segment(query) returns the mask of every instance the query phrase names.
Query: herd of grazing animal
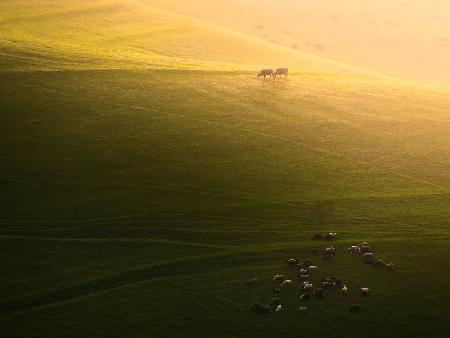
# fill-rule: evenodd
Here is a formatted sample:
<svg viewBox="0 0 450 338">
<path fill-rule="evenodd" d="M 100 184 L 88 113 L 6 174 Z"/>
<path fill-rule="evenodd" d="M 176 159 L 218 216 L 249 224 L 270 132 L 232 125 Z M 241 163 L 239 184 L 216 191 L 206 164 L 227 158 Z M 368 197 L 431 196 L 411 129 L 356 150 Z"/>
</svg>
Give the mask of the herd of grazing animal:
<svg viewBox="0 0 450 338">
<path fill-rule="evenodd" d="M 284 75 L 285 78 L 287 78 L 289 74 L 289 72 L 288 68 L 278 68 L 274 71 L 273 69 L 264 69 L 259 72 L 257 76 L 257 78 L 261 78 L 262 76 L 265 80 L 267 77 L 275 79 L 278 77 L 280 78 Z"/>
<path fill-rule="evenodd" d="M 301 262 L 298 258 L 292 257 L 286 260 L 285 264 L 296 272 L 298 280 L 289 277 L 285 274 L 277 274 L 273 276 L 272 282 L 278 284 L 278 287 L 274 286 L 272 288 L 273 294 L 281 294 L 283 289 L 290 288 L 298 288 L 302 293 L 299 298 L 300 303 L 297 309 L 300 312 L 306 313 L 310 310 L 307 305 L 314 298 L 320 299 L 325 297 L 326 293 L 331 292 L 337 289 L 342 297 L 348 297 L 350 291 L 348 285 L 342 283 L 341 279 L 333 276 L 321 279 L 317 286 L 310 281 L 310 276 L 316 275 L 320 269 L 309 260 Z M 362 255 L 364 263 L 382 267 L 392 270 L 395 266 L 391 263 L 385 263 L 381 260 L 374 260 L 374 256 L 368 243 L 362 242 L 347 249 L 348 253 Z M 286 304 L 282 304 L 280 297 L 272 298 L 272 305 L 261 302 L 256 303 L 251 306 L 252 311 L 259 313 L 267 313 L 273 311 L 277 312 L 282 312 L 286 310 Z M 327 246 L 323 251 L 323 257 L 324 261 L 332 261 L 337 252 L 335 246 Z M 313 236 L 313 240 L 318 240 L 337 241 L 338 233 L 329 233 L 324 236 L 317 234 Z M 368 297 L 370 292 L 369 287 L 362 287 L 358 289 L 360 297 Z M 351 312 L 360 312 L 361 308 L 361 304 L 353 304 L 349 307 Z M 253 286 L 257 286 L 259 280 L 255 277 L 248 279 L 247 284 Z"/>
</svg>

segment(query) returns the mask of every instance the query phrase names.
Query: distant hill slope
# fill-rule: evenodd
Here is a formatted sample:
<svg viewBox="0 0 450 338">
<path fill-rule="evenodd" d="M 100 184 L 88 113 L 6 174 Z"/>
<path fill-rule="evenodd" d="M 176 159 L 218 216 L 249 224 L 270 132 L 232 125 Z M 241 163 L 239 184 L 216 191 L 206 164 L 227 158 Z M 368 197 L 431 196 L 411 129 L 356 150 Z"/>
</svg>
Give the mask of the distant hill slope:
<svg viewBox="0 0 450 338">
<path fill-rule="evenodd" d="M 208 69 L 225 70 L 234 70 L 253 69 L 264 66 L 273 67 L 280 65 L 287 65 L 305 70 L 326 71 L 355 70 L 350 67 L 260 41 L 234 32 L 180 16 L 152 8 L 139 1 L 129 0 L 105 0 L 76 2 L 64 0 L 55 1 L 39 0 L 20 2 L 9 0 L 0 2 L 0 70 L 50 69 L 142 68 Z"/>
<path fill-rule="evenodd" d="M 238 31 L 272 43 L 296 49 L 349 64 L 406 79 L 435 82 L 450 83 L 450 2 L 446 0 L 425 1 L 421 0 L 398 1 L 388 0 L 346 0 L 342 3 L 335 0 L 281 0 L 277 1 L 265 0 L 190 0 L 139 0 L 153 6 L 193 17 Z"/>
</svg>

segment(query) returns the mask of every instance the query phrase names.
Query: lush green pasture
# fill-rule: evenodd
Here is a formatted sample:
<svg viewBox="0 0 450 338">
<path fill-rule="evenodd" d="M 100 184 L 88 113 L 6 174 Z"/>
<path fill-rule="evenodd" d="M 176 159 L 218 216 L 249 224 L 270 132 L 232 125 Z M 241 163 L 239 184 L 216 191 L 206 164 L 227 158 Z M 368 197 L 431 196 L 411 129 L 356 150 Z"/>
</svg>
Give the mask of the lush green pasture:
<svg viewBox="0 0 450 338">
<path fill-rule="evenodd" d="M 450 198 L 449 95 L 443 90 L 407 85 L 390 80 L 357 75 L 297 72 L 287 81 L 257 81 L 252 73 L 159 70 L 137 71 L 98 71 L 2 73 L 0 77 L 0 102 L 1 258 L 1 280 L 0 322 L 2 336 L 21 336 L 264 337 L 341 337 L 380 336 L 446 337 L 449 317 L 449 241 Z M 350 288 L 348 300 L 330 291 L 322 301 L 313 299 L 307 316 L 297 313 L 299 289 L 283 290 L 284 313 L 259 316 L 250 312 L 248 307 L 260 297 L 270 300 L 273 273 L 293 273 L 282 263 L 290 255 L 311 259 L 321 267 L 311 281 L 337 274 Z M 388 272 L 364 265 L 359 258 L 345 255 L 345 247 L 361 240 L 369 240 L 379 258 L 396 263 L 397 271 Z M 336 262 L 325 264 L 309 250 L 324 247 L 327 243 L 310 241 L 312 234 L 334 230 L 340 233 Z M 368 300 L 359 298 L 356 288 L 367 286 L 373 291 Z M 253 275 L 262 281 L 256 288 L 248 288 L 244 282 Z M 347 308 L 357 301 L 363 305 L 361 313 L 352 315 Z"/>
</svg>

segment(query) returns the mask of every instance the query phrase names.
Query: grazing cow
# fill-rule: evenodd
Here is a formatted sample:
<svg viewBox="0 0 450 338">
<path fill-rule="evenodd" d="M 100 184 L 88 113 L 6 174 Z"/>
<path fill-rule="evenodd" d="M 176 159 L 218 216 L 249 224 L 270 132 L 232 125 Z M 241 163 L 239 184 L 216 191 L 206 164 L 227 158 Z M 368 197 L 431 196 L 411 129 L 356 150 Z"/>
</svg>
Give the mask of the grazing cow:
<svg viewBox="0 0 450 338">
<path fill-rule="evenodd" d="M 348 292 L 348 290 L 346 286 L 344 285 L 341 290 L 341 294 L 344 296 L 347 296 Z"/>
<path fill-rule="evenodd" d="M 359 312 L 361 308 L 362 307 L 358 304 L 354 304 L 350 307 L 350 311 L 353 312 Z"/>
<path fill-rule="evenodd" d="M 288 68 L 277 68 L 274 74 L 274 78 L 276 78 L 278 75 L 281 79 L 281 75 L 284 75 L 286 79 L 286 76 L 287 78 L 289 72 Z"/>
<path fill-rule="evenodd" d="M 283 282 L 285 279 L 286 281 L 286 279 L 285 275 L 276 275 L 273 277 L 273 281 L 278 281 Z"/>
<path fill-rule="evenodd" d="M 362 297 L 367 297 L 369 294 L 370 289 L 368 288 L 361 288 L 360 291 Z"/>
<path fill-rule="evenodd" d="M 269 305 L 264 304 L 260 303 L 256 303 L 251 306 L 251 310 L 255 312 L 255 313 L 262 314 L 268 313 L 270 310 L 270 309 Z"/>
<path fill-rule="evenodd" d="M 361 248 L 358 246 L 352 246 L 346 251 L 353 254 L 354 253 L 359 253 L 357 254 L 361 253 Z"/>
<path fill-rule="evenodd" d="M 308 294 L 304 294 L 300 296 L 300 300 L 305 302 L 309 302 L 310 300 L 310 295 Z"/>
<path fill-rule="evenodd" d="M 292 280 L 285 280 L 281 283 L 281 287 L 285 287 L 290 286 L 294 283 L 293 282 Z"/>
<path fill-rule="evenodd" d="M 324 294 L 324 292 L 323 288 L 318 288 L 314 291 L 314 295 L 319 298 L 323 298 Z"/>
<path fill-rule="evenodd" d="M 256 286 L 258 283 L 258 279 L 255 277 L 251 277 L 253 278 L 249 278 L 246 283 L 247 285 Z"/>
<path fill-rule="evenodd" d="M 318 269 L 318 266 L 312 265 L 310 267 L 309 265 L 308 271 L 314 271 Z"/>
<path fill-rule="evenodd" d="M 282 309 L 282 305 L 280 305 L 282 304 L 278 305 L 275 311 L 278 312 L 280 312 Z"/>
<path fill-rule="evenodd" d="M 274 77 L 274 73 L 273 69 L 264 69 L 262 70 L 258 73 L 257 78 L 259 78 L 263 76 L 265 80 L 267 76 L 272 77 Z"/>
</svg>

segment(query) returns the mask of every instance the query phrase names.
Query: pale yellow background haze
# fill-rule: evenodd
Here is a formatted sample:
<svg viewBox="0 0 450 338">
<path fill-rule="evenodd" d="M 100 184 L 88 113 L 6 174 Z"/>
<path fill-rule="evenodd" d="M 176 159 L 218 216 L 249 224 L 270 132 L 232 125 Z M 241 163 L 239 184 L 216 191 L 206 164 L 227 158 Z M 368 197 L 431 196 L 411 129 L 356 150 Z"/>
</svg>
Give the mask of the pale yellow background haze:
<svg viewBox="0 0 450 338">
<path fill-rule="evenodd" d="M 265 41 L 321 56 L 388 75 L 410 80 L 450 83 L 450 0 L 220 0 L 140 0 L 155 7 L 199 19 L 256 37 Z"/>
</svg>

